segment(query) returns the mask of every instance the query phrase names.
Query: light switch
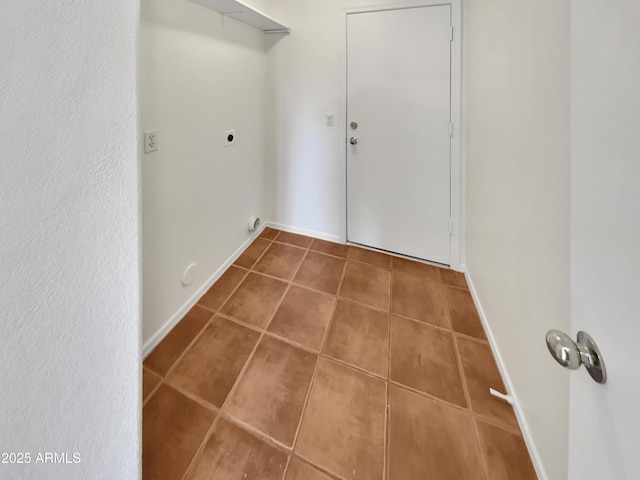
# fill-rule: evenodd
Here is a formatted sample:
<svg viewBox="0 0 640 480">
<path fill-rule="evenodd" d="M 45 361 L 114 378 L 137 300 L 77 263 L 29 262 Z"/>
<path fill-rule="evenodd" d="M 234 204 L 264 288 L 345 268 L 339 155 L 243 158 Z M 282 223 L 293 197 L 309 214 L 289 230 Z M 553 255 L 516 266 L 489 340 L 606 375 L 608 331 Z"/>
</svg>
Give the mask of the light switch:
<svg viewBox="0 0 640 480">
<path fill-rule="evenodd" d="M 326 125 L 329 126 L 334 126 L 335 122 L 335 117 L 333 112 L 327 112 L 326 115 Z"/>
</svg>

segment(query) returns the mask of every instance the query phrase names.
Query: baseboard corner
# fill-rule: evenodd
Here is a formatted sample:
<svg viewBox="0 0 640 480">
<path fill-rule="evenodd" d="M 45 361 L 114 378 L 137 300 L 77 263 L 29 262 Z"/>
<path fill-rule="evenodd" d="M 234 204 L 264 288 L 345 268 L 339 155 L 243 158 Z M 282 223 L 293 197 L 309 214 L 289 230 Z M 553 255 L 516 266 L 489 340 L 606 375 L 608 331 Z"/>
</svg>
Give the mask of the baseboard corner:
<svg viewBox="0 0 640 480">
<path fill-rule="evenodd" d="M 497 365 L 505 385 L 507 395 L 511 396 L 513 400 L 513 406 L 516 417 L 535 470 L 539 480 L 549 480 L 546 471 L 541 461 L 539 453 L 531 434 L 530 428 L 524 412 L 518 399 L 517 393 L 514 389 L 508 373 L 507 368 L 503 360 L 495 338 L 492 332 L 485 312 L 483 308 L 476 289 L 471 275 L 466 264 L 461 264 L 460 269 L 464 274 L 473 300 L 486 333 L 490 346 L 496 360 Z"/>
</svg>

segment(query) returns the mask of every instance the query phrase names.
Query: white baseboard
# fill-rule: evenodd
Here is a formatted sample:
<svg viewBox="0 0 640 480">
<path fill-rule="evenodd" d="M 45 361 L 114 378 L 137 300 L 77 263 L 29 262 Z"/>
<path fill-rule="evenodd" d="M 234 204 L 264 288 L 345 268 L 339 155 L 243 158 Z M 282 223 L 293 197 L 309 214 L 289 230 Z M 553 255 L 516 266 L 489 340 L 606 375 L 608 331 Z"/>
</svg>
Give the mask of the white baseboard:
<svg viewBox="0 0 640 480">
<path fill-rule="evenodd" d="M 143 346 L 143 358 L 146 358 L 175 325 L 180 321 L 207 291 L 236 260 L 264 229 L 269 226 L 280 230 L 304 235 L 329 241 L 340 243 L 339 236 L 314 231 L 287 225 L 267 221 L 242 244 L 190 298 Z"/>
<path fill-rule="evenodd" d="M 548 477 L 540 459 L 539 453 L 532 438 L 528 423 L 519 403 L 517 394 L 514 390 L 505 364 L 502 358 L 499 348 L 493 335 L 485 313 L 479 298 L 470 274 L 465 264 L 461 264 L 461 269 L 464 273 L 472 297 L 487 335 L 489 343 L 493 352 L 507 391 L 506 393 L 512 397 L 513 401 L 513 408 L 525 442 L 529 451 L 533 464 L 539 480 L 548 480 Z"/>
<path fill-rule="evenodd" d="M 274 222 L 266 222 L 265 225 L 273 228 L 292 233 L 295 233 L 316 238 L 336 243 L 342 243 L 339 235 L 336 235 L 319 232 L 289 225 L 282 224 Z"/>
<path fill-rule="evenodd" d="M 266 227 L 269 223 L 265 223 L 244 242 L 214 273 L 189 299 L 143 346 L 143 358 L 146 358 L 175 325 L 179 322 L 208 290 L 236 260 L 244 251 Z"/>
</svg>

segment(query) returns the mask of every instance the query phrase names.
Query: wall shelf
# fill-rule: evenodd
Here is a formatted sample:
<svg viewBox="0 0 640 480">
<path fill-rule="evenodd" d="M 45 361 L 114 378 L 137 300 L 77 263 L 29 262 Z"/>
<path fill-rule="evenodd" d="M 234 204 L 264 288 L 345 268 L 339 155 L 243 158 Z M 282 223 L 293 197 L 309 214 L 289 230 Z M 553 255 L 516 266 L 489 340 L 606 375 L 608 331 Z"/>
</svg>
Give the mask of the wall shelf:
<svg viewBox="0 0 640 480">
<path fill-rule="evenodd" d="M 230 17 L 261 30 L 266 33 L 290 33 L 290 29 L 279 23 L 253 8 L 237 0 L 192 0 L 195 2 L 221 13 L 225 17 Z"/>
</svg>

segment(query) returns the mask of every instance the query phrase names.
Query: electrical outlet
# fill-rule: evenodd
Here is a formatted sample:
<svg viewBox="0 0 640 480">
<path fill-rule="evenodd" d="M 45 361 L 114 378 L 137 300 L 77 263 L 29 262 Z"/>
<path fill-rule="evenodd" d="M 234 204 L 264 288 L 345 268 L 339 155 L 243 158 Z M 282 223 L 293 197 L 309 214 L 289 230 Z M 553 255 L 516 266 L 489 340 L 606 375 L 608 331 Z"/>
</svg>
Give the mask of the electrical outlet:
<svg viewBox="0 0 640 480">
<path fill-rule="evenodd" d="M 157 137 L 157 129 L 152 131 L 148 131 L 144 132 L 144 152 L 145 154 L 157 151 L 158 150 Z"/>
<path fill-rule="evenodd" d="M 231 130 L 225 131 L 224 142 L 224 146 L 230 146 L 235 144 L 236 140 L 236 132 L 234 128 L 233 130 Z"/>
</svg>

